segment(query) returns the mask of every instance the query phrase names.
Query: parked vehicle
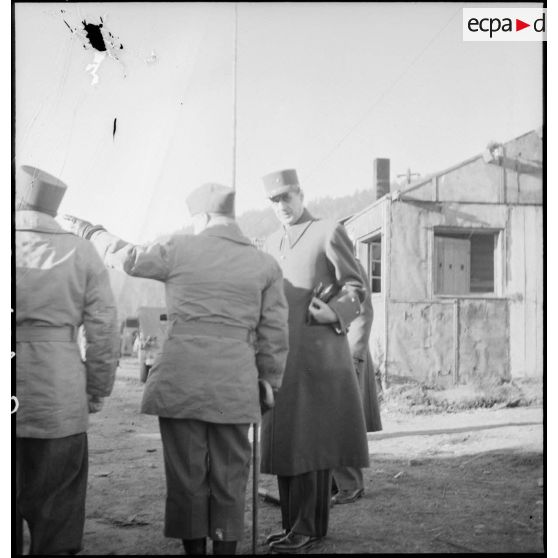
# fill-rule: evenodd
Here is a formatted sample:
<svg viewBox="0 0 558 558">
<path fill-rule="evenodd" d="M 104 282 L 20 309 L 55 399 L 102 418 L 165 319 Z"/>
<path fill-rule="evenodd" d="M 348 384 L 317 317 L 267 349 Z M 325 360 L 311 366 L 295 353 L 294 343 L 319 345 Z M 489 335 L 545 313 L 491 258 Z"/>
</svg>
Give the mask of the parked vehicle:
<svg viewBox="0 0 558 558">
<path fill-rule="evenodd" d="M 163 342 L 167 329 L 167 319 L 166 308 L 162 307 L 141 307 L 138 309 L 139 327 L 139 333 L 137 343 L 140 381 L 144 384 L 147 379 L 150 370 L 157 356 L 161 351 Z"/>
<path fill-rule="evenodd" d="M 137 317 L 127 317 L 121 324 L 121 356 L 134 356 L 137 354 L 134 349 L 136 339 L 138 335 L 139 321 Z"/>
</svg>

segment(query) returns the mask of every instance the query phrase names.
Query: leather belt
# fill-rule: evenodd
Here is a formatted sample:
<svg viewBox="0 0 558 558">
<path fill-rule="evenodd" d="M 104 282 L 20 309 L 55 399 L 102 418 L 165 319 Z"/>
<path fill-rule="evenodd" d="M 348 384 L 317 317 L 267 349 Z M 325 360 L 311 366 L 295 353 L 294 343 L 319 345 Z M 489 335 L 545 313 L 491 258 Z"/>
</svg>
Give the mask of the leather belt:
<svg viewBox="0 0 558 558">
<path fill-rule="evenodd" d="M 202 321 L 190 321 L 192 322 L 174 323 L 171 329 L 171 334 L 175 334 L 198 335 L 219 338 L 220 337 L 235 339 L 247 342 L 251 344 L 255 342 L 255 335 L 254 331 L 246 327 Z"/>
<path fill-rule="evenodd" d="M 72 326 L 31 326 L 21 325 L 16 327 L 16 342 L 38 342 L 42 341 L 61 342 L 75 342 L 77 335 L 77 328 Z"/>
</svg>

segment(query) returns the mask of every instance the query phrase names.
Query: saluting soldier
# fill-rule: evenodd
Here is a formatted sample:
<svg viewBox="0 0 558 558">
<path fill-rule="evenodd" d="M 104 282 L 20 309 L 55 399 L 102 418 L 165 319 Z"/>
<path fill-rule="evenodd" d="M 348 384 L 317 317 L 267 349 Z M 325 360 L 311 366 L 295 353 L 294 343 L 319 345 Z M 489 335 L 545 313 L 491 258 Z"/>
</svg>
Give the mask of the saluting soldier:
<svg viewBox="0 0 558 558">
<path fill-rule="evenodd" d="M 206 537 L 213 539 L 213 554 L 233 554 L 243 534 L 245 494 L 250 465 L 249 425 L 261 419 L 259 400 L 258 378 L 265 380 L 276 390 L 281 384 L 288 349 L 287 308 L 280 267 L 272 257 L 258 250 L 241 232 L 234 218 L 235 190 L 216 184 L 204 184 L 187 197 L 187 206 L 193 218 L 194 234 L 173 234 L 167 242 L 144 245 L 130 244 L 85 221 L 70 217 L 70 227 L 93 242 L 103 256 L 106 265 L 120 269 L 133 276 L 154 279 L 165 283 L 167 310 L 170 326 L 159 357 L 155 361 L 147 380 L 142 403 L 142 412 L 158 416 L 163 445 L 167 488 L 165 519 L 165 536 L 182 539 L 186 554 L 206 554 Z"/>
<path fill-rule="evenodd" d="M 16 542 L 18 555 L 22 553 L 22 520 L 26 519 L 31 535 L 30 555 L 76 554 L 82 547 L 88 467 L 87 427 L 89 413 L 100 411 L 105 397 L 111 393 L 117 364 L 119 341 L 116 308 L 107 272 L 98 254 L 90 243 L 66 231 L 54 219 L 67 187 L 57 178 L 37 168 L 22 165 L 16 181 L 15 247 L 16 271 L 16 391 L 19 403 L 16 419 Z M 76 335 L 81 325 L 86 336 L 85 362 L 81 357 Z"/>
<path fill-rule="evenodd" d="M 361 263 L 357 260 L 362 277 L 365 282 L 367 293 L 365 299 L 362 304 L 360 313 L 351 324 L 347 336 L 361 392 L 367 432 L 382 431 L 382 426 L 374 370 L 369 347 L 369 341 L 374 315 L 367 273 Z M 348 504 L 357 501 L 364 493 L 364 480 L 361 468 L 353 467 L 340 467 L 333 470 L 333 478 L 337 488 L 337 492 L 332 499 L 332 504 Z"/>
<path fill-rule="evenodd" d="M 304 552 L 327 533 L 329 515 L 332 469 L 342 466 L 368 467 L 368 453 L 362 404 L 346 332 L 352 320 L 359 315 L 366 290 L 348 236 L 343 226 L 333 221 L 315 219 L 304 206 L 304 196 L 294 169 L 270 173 L 263 178 L 264 188 L 282 227 L 268 238 L 265 245 L 266 250 L 278 260 L 283 271 L 285 290 L 289 306 L 289 353 L 282 387 L 277 396 L 275 409 L 264 416 L 262 431 L 262 472 L 277 475 L 282 517 L 283 531 L 267 538 L 271 550 L 280 553 Z M 313 289 L 321 283 L 325 288 L 332 284 L 339 292 L 327 303 L 313 296 Z"/>
</svg>

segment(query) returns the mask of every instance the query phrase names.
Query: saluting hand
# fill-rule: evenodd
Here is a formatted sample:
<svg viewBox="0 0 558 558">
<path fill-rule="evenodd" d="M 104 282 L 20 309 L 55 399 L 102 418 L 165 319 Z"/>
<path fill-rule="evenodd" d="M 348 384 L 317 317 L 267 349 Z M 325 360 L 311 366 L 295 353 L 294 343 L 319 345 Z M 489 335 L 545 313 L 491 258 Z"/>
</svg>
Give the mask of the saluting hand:
<svg viewBox="0 0 558 558">
<path fill-rule="evenodd" d="M 105 230 L 103 226 L 99 225 L 94 225 L 90 222 L 67 214 L 60 217 L 60 221 L 63 228 L 76 235 L 87 239 L 91 238 L 93 233 L 101 230 Z"/>
<path fill-rule="evenodd" d="M 324 324 L 334 323 L 338 321 L 338 318 L 335 312 L 330 308 L 328 304 L 313 296 L 309 307 L 309 311 L 314 320 L 319 323 Z"/>
</svg>

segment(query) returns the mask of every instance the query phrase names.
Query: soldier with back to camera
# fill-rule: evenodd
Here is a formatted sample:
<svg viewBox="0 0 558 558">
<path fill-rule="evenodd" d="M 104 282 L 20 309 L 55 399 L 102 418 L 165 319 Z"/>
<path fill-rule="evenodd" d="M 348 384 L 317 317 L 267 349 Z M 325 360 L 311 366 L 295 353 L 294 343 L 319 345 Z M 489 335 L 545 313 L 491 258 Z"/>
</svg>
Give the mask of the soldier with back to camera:
<svg viewBox="0 0 558 558">
<path fill-rule="evenodd" d="M 120 269 L 133 276 L 153 279 L 164 282 L 169 323 L 167 337 L 147 379 L 142 404 L 142 412 L 158 416 L 163 445 L 167 489 L 164 536 L 182 539 L 186 554 L 206 554 L 206 537 L 213 539 L 213 554 L 234 554 L 243 535 L 245 494 L 250 465 L 249 425 L 261 419 L 258 378 L 277 390 L 281 384 L 288 349 L 287 310 L 281 270 L 274 259 L 255 248 L 241 232 L 234 218 L 235 190 L 216 184 L 204 184 L 188 196 L 187 205 L 194 223 L 194 234 L 173 234 L 168 241 L 142 245 L 128 243 L 106 232 L 103 228 L 70 216 L 68 226 L 79 234 L 90 239 L 102 255 L 106 265 Z"/>
<path fill-rule="evenodd" d="M 75 554 L 81 550 L 84 526 L 88 465 L 87 429 L 89 413 L 98 412 L 113 386 L 118 355 L 119 341 L 116 308 L 107 272 L 98 254 L 90 243 L 61 228 L 55 218 L 67 186 L 57 178 L 37 168 L 23 165 L 16 179 L 15 249 L 16 271 L 15 289 L 16 303 L 16 385 L 19 408 L 16 414 L 16 543 L 18 555 L 23 551 L 23 519 L 27 522 L 31 537 L 30 554 L 46 555 Z M 84 330 L 86 339 L 85 362 L 81 357 L 77 336 L 80 325 Z"/>
</svg>

